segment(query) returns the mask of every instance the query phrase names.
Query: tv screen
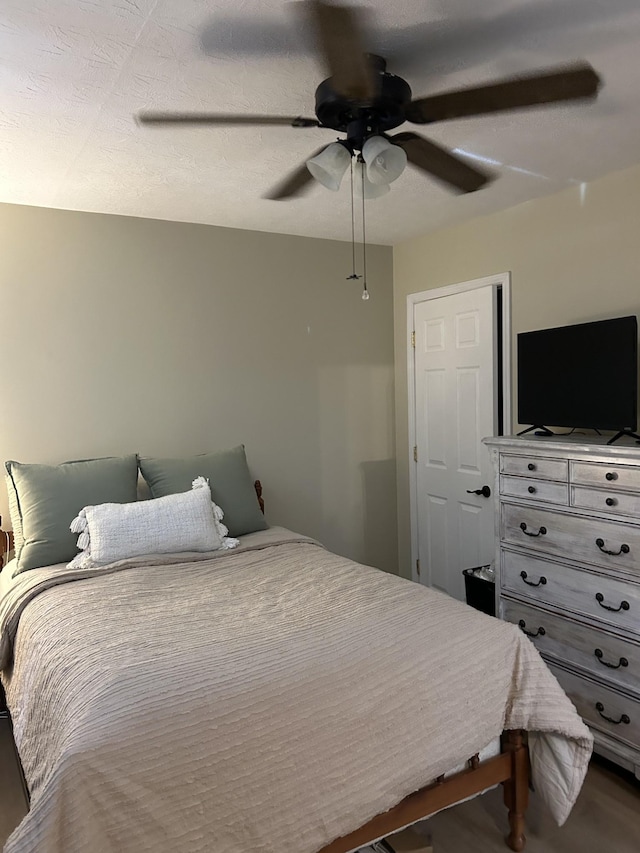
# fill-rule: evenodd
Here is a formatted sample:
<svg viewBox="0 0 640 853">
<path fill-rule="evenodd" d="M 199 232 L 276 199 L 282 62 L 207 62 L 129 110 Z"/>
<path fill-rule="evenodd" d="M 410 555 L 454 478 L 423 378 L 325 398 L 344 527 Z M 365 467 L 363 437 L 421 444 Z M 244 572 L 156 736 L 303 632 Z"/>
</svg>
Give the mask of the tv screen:
<svg viewBox="0 0 640 853">
<path fill-rule="evenodd" d="M 517 336 L 518 406 L 518 422 L 543 427 L 579 427 L 606 430 L 635 430 L 637 426 L 638 336 L 637 319 L 634 315 L 613 319 L 523 333 Z"/>
</svg>

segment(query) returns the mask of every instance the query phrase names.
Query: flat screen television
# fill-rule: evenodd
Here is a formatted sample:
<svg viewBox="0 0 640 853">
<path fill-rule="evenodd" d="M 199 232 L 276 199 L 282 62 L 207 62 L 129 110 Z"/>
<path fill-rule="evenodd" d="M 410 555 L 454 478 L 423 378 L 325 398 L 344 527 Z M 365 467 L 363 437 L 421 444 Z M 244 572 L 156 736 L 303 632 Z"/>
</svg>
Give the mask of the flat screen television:
<svg viewBox="0 0 640 853">
<path fill-rule="evenodd" d="M 532 425 L 538 429 L 553 427 L 578 427 L 629 433 L 637 429 L 638 359 L 638 327 L 636 315 L 523 333 L 517 335 L 518 423 Z"/>
</svg>

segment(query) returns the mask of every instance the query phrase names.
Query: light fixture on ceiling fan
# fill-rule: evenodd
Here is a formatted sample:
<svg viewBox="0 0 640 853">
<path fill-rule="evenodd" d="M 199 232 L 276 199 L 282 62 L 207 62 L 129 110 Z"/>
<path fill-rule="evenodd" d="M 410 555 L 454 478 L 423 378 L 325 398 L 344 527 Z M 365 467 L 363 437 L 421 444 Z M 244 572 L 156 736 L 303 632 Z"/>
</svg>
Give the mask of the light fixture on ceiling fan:
<svg viewBox="0 0 640 853">
<path fill-rule="evenodd" d="M 374 135 L 367 138 L 362 149 L 362 156 L 367 167 L 367 177 L 374 185 L 388 185 L 401 176 L 407 164 L 407 154 L 400 146 L 392 144 L 384 136 Z"/>
<path fill-rule="evenodd" d="M 306 161 L 307 168 L 314 179 L 327 189 L 337 192 L 348 167 L 350 166 L 353 154 L 343 142 L 337 141 L 328 145 L 313 157 Z"/>
<path fill-rule="evenodd" d="M 381 135 L 371 135 L 363 144 L 360 157 L 347 143 L 340 141 L 331 143 L 313 157 L 306 161 L 306 165 L 313 178 L 329 190 L 338 191 L 344 176 L 354 156 L 367 167 L 364 185 L 365 198 L 379 197 L 387 192 L 389 184 L 399 178 L 407 164 L 407 156 L 403 149 L 391 143 Z"/>
</svg>

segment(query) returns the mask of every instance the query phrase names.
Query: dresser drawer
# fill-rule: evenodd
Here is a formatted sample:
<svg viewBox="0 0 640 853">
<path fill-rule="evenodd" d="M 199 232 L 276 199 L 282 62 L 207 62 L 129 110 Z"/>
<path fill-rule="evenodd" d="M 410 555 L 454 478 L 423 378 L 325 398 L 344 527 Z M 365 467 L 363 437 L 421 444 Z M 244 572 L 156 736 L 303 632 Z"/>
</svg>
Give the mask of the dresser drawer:
<svg viewBox="0 0 640 853">
<path fill-rule="evenodd" d="M 597 620 L 602 624 L 620 631 L 640 636 L 640 585 L 582 571 L 576 568 L 549 560 L 541 559 L 504 549 L 501 555 L 501 590 L 507 594 L 556 607 Z"/>
<path fill-rule="evenodd" d="M 555 666 L 550 662 L 549 667 L 567 694 L 586 723 L 636 747 L 640 747 L 640 702 L 623 695 L 612 689 Z"/>
<path fill-rule="evenodd" d="M 501 475 L 500 480 L 500 492 L 504 495 L 524 498 L 562 505 L 568 505 L 568 485 L 564 483 L 515 476 Z"/>
<path fill-rule="evenodd" d="M 571 505 L 580 508 L 608 512 L 640 519 L 640 494 L 617 492 L 610 492 L 604 489 L 581 486 L 571 486 Z"/>
<path fill-rule="evenodd" d="M 640 466 L 608 465 L 604 463 L 577 461 L 570 461 L 570 479 L 573 484 L 599 486 L 599 487 L 640 492 Z"/>
<path fill-rule="evenodd" d="M 561 513 L 530 506 L 508 504 L 504 502 L 501 508 L 501 534 L 503 541 L 561 557 L 582 561 L 640 577 L 640 527 L 612 520 L 584 517 L 568 513 Z"/>
<path fill-rule="evenodd" d="M 568 460 L 563 460 L 520 455 L 500 454 L 500 473 L 561 481 L 567 482 L 568 477 Z"/>
<path fill-rule="evenodd" d="M 519 626 L 543 655 L 575 666 L 610 684 L 635 693 L 640 697 L 640 646 L 609 635 L 595 628 L 520 603 L 503 600 L 502 605 L 503 618 Z"/>
</svg>

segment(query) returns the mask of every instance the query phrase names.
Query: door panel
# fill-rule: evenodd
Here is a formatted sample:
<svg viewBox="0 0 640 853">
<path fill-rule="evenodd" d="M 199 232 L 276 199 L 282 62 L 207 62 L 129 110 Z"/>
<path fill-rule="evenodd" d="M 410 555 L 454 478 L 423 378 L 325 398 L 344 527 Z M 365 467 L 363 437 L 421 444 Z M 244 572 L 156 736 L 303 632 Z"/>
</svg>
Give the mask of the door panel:
<svg viewBox="0 0 640 853">
<path fill-rule="evenodd" d="M 430 494 L 426 498 L 427 507 L 426 520 L 426 565 L 431 567 L 432 585 L 439 589 L 446 590 L 448 582 L 447 573 L 448 559 L 448 544 L 449 538 L 446 533 L 448 525 L 448 502 L 446 497 Z"/>
<path fill-rule="evenodd" d="M 446 421 L 438 415 L 446 405 L 446 372 L 442 369 L 432 370 L 426 369 L 424 373 L 425 386 L 424 391 L 424 404 L 422 408 L 423 419 L 426 427 L 424 444 L 429 465 L 446 468 L 447 449 L 446 434 Z"/>
<path fill-rule="evenodd" d="M 479 456 L 481 448 L 478 444 L 480 396 L 480 379 L 478 367 L 471 368 L 460 368 L 456 369 L 457 391 L 456 406 L 457 410 L 458 470 L 481 474 Z"/>
</svg>

